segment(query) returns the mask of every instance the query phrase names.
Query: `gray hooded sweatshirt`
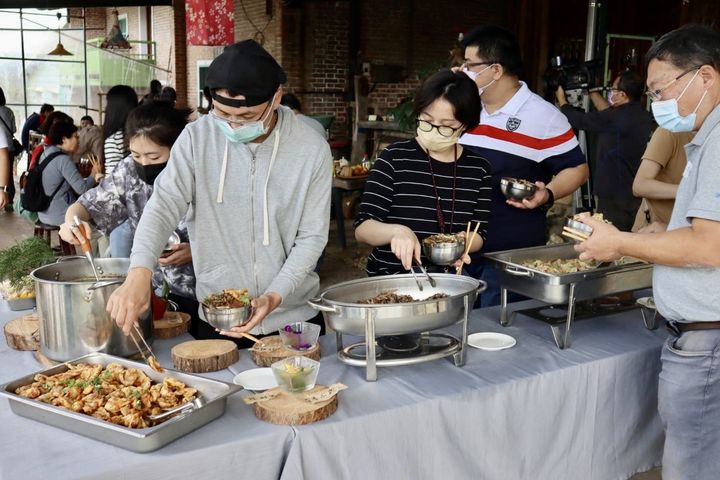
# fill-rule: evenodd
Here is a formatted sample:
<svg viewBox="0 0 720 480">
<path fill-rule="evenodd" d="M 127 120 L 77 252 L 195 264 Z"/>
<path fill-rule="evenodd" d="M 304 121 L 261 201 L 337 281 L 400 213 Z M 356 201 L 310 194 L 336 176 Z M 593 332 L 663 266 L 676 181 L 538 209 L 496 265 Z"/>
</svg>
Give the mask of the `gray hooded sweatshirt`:
<svg viewBox="0 0 720 480">
<path fill-rule="evenodd" d="M 247 288 L 254 298 L 270 291 L 282 295 L 282 304 L 252 332 L 267 335 L 287 323 L 310 319 L 316 314 L 305 302 L 319 291 L 319 277 L 313 270 L 328 239 L 332 158 L 328 144 L 285 107 L 279 107 L 276 127 L 254 153 L 247 144 L 228 142 L 217 124 L 218 120 L 208 115 L 188 125 L 173 146 L 168 164 L 155 181 L 153 194 L 148 202 L 138 225 L 131 254 L 131 268 L 144 267 L 153 270 L 164 245 L 181 218 L 186 217 L 197 283 L 197 297 L 201 302 L 208 294 L 228 288 Z"/>
</svg>

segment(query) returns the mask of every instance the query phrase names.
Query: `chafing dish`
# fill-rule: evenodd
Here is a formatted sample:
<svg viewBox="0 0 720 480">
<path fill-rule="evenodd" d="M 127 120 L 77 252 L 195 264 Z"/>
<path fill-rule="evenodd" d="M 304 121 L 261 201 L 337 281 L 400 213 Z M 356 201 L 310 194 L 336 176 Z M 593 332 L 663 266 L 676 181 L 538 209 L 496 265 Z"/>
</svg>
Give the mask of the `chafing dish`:
<svg viewBox="0 0 720 480">
<path fill-rule="evenodd" d="M 53 375 L 65 371 L 69 368 L 63 364 L 28 375 L 0 386 L 0 395 L 8 399 L 12 411 L 18 415 L 28 418 L 135 452 L 144 453 L 158 449 L 192 431 L 223 415 L 228 396 L 243 389 L 236 385 L 171 370 L 161 374 L 156 372 L 145 364 L 102 353 L 93 353 L 78 358 L 68 363 L 83 363 L 107 365 L 114 362 L 128 368 L 140 369 L 154 381 L 161 382 L 167 376 L 173 377 L 191 387 L 196 388 L 206 403 L 200 408 L 196 408 L 153 427 L 141 429 L 133 429 L 118 425 L 87 415 L 17 395 L 14 391 L 20 387 L 32 383 L 36 374 Z"/>
<path fill-rule="evenodd" d="M 580 272 L 563 274 L 550 274 L 522 265 L 531 260 L 573 259 L 579 256 L 571 243 L 562 245 L 549 245 L 490 253 L 484 256 L 497 265 L 501 290 L 501 325 L 506 326 L 512 322 L 512 315 L 508 315 L 507 298 L 508 290 L 551 304 L 567 304 L 567 310 L 564 333 L 560 331 L 559 325 L 551 325 L 556 344 L 561 348 L 568 348 L 571 343 L 570 329 L 574 316 L 575 302 L 629 291 L 650 288 L 652 284 L 652 265 L 633 259 L 626 259 Z"/>
<path fill-rule="evenodd" d="M 368 278 L 344 282 L 326 289 L 318 298 L 310 300 L 308 304 L 317 310 L 322 311 L 329 327 L 336 331 L 337 338 L 338 358 L 345 363 L 366 367 L 366 379 L 373 381 L 377 378 L 376 367 L 409 364 L 454 355 L 456 366 L 464 365 L 467 334 L 467 320 L 478 293 L 485 289 L 485 283 L 470 277 L 447 274 L 432 274 L 437 286 L 431 286 L 424 278 L 419 281 L 426 283 L 421 292 L 412 275 L 404 274 Z M 462 339 L 453 339 L 457 342 L 438 350 L 429 349 L 424 356 L 399 358 L 376 358 L 376 336 L 412 334 L 447 327 L 458 322 L 464 322 Z M 416 299 L 424 299 L 438 293 L 446 293 L 448 297 L 409 303 L 381 304 L 359 304 L 360 300 L 374 297 L 386 291 L 392 291 L 400 295 L 409 295 Z M 349 353 L 355 345 L 344 348 L 342 334 L 365 337 L 366 354 L 362 361 Z"/>
</svg>

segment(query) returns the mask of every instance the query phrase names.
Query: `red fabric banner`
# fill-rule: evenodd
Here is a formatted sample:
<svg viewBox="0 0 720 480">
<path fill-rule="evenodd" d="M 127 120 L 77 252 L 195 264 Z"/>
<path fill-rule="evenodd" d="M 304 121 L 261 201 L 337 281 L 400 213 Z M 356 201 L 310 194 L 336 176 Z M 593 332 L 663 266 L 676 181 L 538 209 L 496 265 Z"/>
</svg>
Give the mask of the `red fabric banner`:
<svg viewBox="0 0 720 480">
<path fill-rule="evenodd" d="M 186 0 L 186 32 L 188 45 L 222 46 L 234 43 L 234 35 L 233 0 Z"/>
</svg>

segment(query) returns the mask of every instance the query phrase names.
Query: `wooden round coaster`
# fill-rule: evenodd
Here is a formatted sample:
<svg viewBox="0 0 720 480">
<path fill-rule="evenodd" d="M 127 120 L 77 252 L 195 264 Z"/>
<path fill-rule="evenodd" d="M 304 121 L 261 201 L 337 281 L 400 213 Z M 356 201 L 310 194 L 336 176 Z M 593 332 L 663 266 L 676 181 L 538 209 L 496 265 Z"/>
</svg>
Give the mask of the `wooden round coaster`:
<svg viewBox="0 0 720 480">
<path fill-rule="evenodd" d="M 278 347 L 270 350 L 263 350 L 259 351 L 252 348 L 250 350 L 253 362 L 260 367 L 268 367 L 273 363 L 288 357 L 297 356 L 304 356 L 314 360 L 319 361 L 321 356 L 320 346 L 319 342 L 311 349 L 301 352 L 290 350 L 286 348 L 282 345 L 282 341 L 279 335 L 260 338 L 264 345 L 268 347 L 276 346 Z"/>
<path fill-rule="evenodd" d="M 164 339 L 176 337 L 185 333 L 187 333 L 191 318 L 189 314 L 182 312 L 166 312 L 162 319 L 153 321 L 153 336 L 157 339 Z"/>
<path fill-rule="evenodd" d="M 15 350 L 28 351 L 34 351 L 38 350 L 40 345 L 39 334 L 39 321 L 37 313 L 33 313 L 24 315 L 9 321 L 4 327 L 4 332 L 7 344 L 11 348 Z"/>
<path fill-rule="evenodd" d="M 195 340 L 181 343 L 172 348 L 171 353 L 174 366 L 177 370 L 190 373 L 199 373 L 216 371 L 224 369 L 235 363 L 239 360 L 239 352 L 235 343 L 228 340 Z"/>
<path fill-rule="evenodd" d="M 337 409 L 338 404 L 337 395 L 325 401 L 314 403 L 306 402 L 302 394 L 294 394 L 286 392 L 277 387 L 266 392 L 270 393 L 279 392 L 277 396 L 254 404 L 254 412 L 257 418 L 270 423 L 284 425 L 303 425 L 323 420 L 333 414 Z M 317 385 L 307 393 L 311 393 L 327 388 L 322 385 Z"/>
</svg>

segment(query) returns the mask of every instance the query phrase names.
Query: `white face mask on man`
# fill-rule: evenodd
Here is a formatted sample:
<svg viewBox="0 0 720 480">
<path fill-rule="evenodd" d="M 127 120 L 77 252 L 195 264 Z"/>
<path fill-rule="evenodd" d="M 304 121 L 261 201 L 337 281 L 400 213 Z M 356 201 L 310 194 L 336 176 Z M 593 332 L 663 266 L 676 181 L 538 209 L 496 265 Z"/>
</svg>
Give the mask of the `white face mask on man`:
<svg viewBox="0 0 720 480">
<path fill-rule="evenodd" d="M 475 83 L 477 76 L 481 74 L 496 64 L 491 64 L 479 72 L 475 72 L 470 70 L 466 67 L 461 70 Z M 492 79 L 488 84 L 477 88 L 480 96 L 485 92 L 488 87 L 495 83 L 496 79 Z"/>
</svg>

